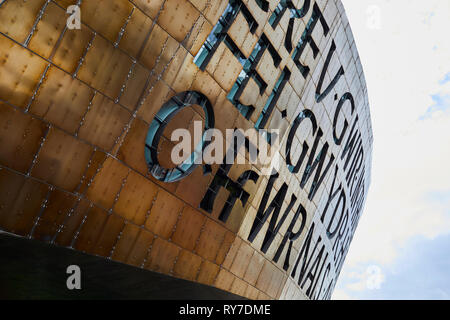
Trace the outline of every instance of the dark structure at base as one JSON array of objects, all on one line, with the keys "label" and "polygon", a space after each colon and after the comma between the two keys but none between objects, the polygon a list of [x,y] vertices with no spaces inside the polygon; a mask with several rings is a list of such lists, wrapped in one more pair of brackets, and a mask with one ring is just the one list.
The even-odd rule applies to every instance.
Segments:
[{"label": "dark structure at base", "polygon": [[[108,260],[65,248],[52,246],[39,242],[0,233],[0,299],[175,299],[226,299],[237,300],[243,298],[216,288],[172,277]],[[78,265],[81,270],[81,290],[68,290],[66,284],[66,280],[70,275],[65,272],[69,265]]]}]

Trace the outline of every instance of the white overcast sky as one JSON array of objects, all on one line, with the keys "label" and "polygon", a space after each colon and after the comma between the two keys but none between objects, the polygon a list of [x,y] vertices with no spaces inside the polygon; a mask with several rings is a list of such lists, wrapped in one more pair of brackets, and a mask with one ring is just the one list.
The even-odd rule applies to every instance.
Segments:
[{"label": "white overcast sky", "polygon": [[450,0],[342,0],[351,25],[366,77],[373,125],[374,142],[372,182],[364,212],[352,243],[333,298],[340,299],[435,299],[450,298],[450,212]]}]

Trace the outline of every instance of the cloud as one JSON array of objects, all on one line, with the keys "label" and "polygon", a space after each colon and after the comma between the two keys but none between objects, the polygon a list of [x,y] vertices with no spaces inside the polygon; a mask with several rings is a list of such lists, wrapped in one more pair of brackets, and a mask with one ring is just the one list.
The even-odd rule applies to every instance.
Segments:
[{"label": "cloud", "polygon": [[[395,263],[387,266],[379,267],[383,280],[378,288],[374,290],[370,285],[364,287],[364,284],[370,284],[363,271],[364,269],[369,270],[372,266],[367,266],[361,265],[347,269],[345,276],[339,283],[336,289],[336,295],[333,295],[333,299],[339,299],[349,297],[353,299],[450,299],[450,278],[448,275],[448,270],[450,266],[450,257],[446,254],[450,249],[450,235],[446,236],[440,236],[433,240],[428,240],[423,237],[414,237],[402,250]],[[377,272],[371,272],[372,276],[377,274]]]},{"label": "cloud", "polygon": [[[447,166],[450,162],[450,75],[450,42],[442,39],[442,31],[449,28],[450,2],[437,0],[426,1],[386,0],[357,1],[343,0],[365,72],[373,125],[374,139],[372,182],[365,209],[351,245],[341,277],[344,282],[354,268],[361,267],[358,272],[363,273],[369,264],[379,265],[382,269],[395,263],[403,249],[416,237],[431,240],[450,232],[449,204],[435,199],[432,195],[443,194],[449,191],[450,171]],[[370,4],[380,7],[382,25],[379,30],[366,28],[366,9]]]},{"label": "cloud", "polygon": [[450,72],[446,74],[443,79],[439,82],[441,84],[439,85],[443,85],[450,82]]},{"label": "cloud", "polygon": [[428,109],[425,114],[420,117],[419,120],[423,120],[431,118],[437,114],[437,116],[442,116],[444,112],[448,110],[450,107],[450,94],[435,94],[431,96],[434,102],[434,104],[428,108]]},{"label": "cloud", "polygon": [[385,280],[385,276],[382,271],[380,267],[375,265],[370,265],[364,272],[360,273],[354,272],[348,277],[355,280],[357,280],[346,285],[346,288],[352,291],[357,291],[361,292],[367,290],[380,290],[381,286]]},{"label": "cloud", "polygon": [[333,295],[333,300],[356,300],[356,299],[352,297],[344,290],[339,289],[335,289]]}]

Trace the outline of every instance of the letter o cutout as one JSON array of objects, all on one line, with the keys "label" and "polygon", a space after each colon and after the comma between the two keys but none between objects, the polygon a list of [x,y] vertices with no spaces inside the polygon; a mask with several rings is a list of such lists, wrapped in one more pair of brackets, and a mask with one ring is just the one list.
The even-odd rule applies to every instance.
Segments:
[{"label": "letter o cutout", "polygon": [[[186,91],[177,94],[164,104],[157,113],[149,127],[145,143],[145,156],[149,171],[156,179],[165,182],[176,182],[188,176],[198,165],[195,160],[200,156],[201,157],[205,149],[211,141],[205,141],[205,132],[209,129],[214,128],[215,119],[212,105],[207,97],[201,93],[196,91]],[[170,169],[161,167],[159,163],[157,150],[160,139],[167,125],[175,115],[183,109],[193,105],[197,105],[201,106],[205,114],[205,123],[203,132],[202,141],[196,147],[193,153],[181,164],[174,168]]]}]

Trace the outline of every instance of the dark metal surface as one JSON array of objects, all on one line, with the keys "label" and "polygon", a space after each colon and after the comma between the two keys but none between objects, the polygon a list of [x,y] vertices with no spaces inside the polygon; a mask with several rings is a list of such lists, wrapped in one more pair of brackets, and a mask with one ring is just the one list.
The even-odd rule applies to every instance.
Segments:
[{"label": "dark metal surface", "polygon": [[[194,299],[244,299],[240,297],[212,287],[179,279],[94,256],[89,255],[69,249],[50,245],[42,242],[16,237],[0,232],[0,299]],[[68,290],[66,284],[66,280],[70,275],[65,272],[69,265],[78,265],[81,270],[81,290]]]}]

